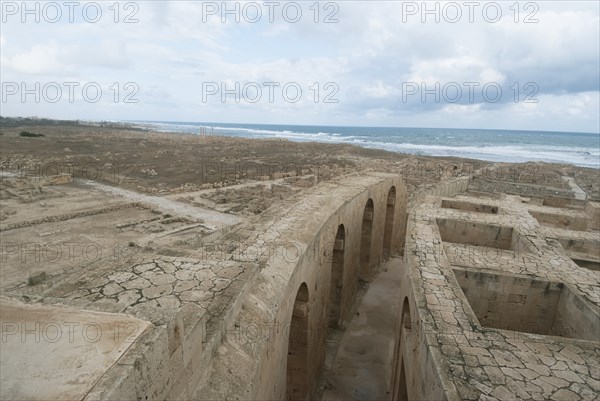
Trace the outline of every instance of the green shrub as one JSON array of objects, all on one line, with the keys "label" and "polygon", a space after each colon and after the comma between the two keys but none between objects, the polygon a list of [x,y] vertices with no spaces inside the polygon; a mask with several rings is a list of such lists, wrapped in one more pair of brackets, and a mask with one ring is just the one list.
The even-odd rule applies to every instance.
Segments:
[{"label": "green shrub", "polygon": [[22,137],[44,137],[44,134],[40,134],[32,133],[27,131],[23,131],[18,134]]}]

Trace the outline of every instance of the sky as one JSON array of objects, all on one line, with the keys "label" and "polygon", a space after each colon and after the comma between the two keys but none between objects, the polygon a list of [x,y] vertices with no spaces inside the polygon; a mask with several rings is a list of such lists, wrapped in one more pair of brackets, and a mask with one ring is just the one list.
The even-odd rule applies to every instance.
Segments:
[{"label": "sky", "polygon": [[588,132],[600,133],[600,14],[598,1],[555,1],[417,1],[301,1],[297,2],[267,1],[191,2],[185,1],[1,2],[0,69],[2,85],[1,116],[34,116],[63,119],[182,121],[269,124],[334,125],[502,129]]}]

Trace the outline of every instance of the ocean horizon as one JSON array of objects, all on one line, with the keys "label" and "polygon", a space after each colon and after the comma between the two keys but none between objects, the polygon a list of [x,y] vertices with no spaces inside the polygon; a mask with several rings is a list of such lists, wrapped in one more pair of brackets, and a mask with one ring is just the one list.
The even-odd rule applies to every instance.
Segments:
[{"label": "ocean horizon", "polygon": [[292,141],[352,144],[366,148],[381,149],[399,153],[427,156],[439,156],[468,158],[496,162],[506,162],[519,163],[535,161],[572,164],[577,166],[600,169],[600,134],[594,133],[538,131],[521,131],[490,129],[422,128],[291,125],[223,123],[205,122],[153,121],[132,120],[123,122],[139,127],[163,132],[200,134],[205,127],[207,134],[249,138],[280,138]]}]

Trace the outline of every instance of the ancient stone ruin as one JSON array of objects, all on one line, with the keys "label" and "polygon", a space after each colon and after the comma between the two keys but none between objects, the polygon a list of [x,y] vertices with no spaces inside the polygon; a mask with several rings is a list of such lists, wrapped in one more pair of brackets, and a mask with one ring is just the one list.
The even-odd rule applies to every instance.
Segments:
[{"label": "ancient stone ruin", "polygon": [[[3,189],[1,314],[2,332],[2,399],[160,400],[174,399],[223,400],[389,399],[394,400],[597,400],[600,390],[600,219],[598,202],[546,194],[527,184],[502,183],[503,192],[491,191],[471,173],[425,185],[412,185],[400,174],[361,171],[319,183],[308,177],[305,184],[263,182],[238,192],[244,197],[259,193],[267,200],[245,208],[227,203],[224,193],[195,188],[198,193],[165,197],[144,196],[89,183],[58,182],[37,184],[41,191],[29,194],[23,180],[6,182]],[[25,210],[18,206],[34,200],[38,203]],[[211,213],[199,208],[213,205]]]}]

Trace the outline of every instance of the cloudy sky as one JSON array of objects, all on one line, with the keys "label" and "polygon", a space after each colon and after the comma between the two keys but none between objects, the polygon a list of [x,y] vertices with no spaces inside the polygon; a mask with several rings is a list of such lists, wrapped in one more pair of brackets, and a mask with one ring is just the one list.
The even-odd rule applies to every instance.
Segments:
[{"label": "cloudy sky", "polygon": [[2,116],[37,116],[74,119],[147,120],[290,124],[522,129],[599,132],[600,93],[599,88],[599,1],[473,2],[412,2],[398,1],[276,2],[187,2],[183,1],[81,2],[29,2],[24,10],[22,2],[2,1],[1,46]]}]

